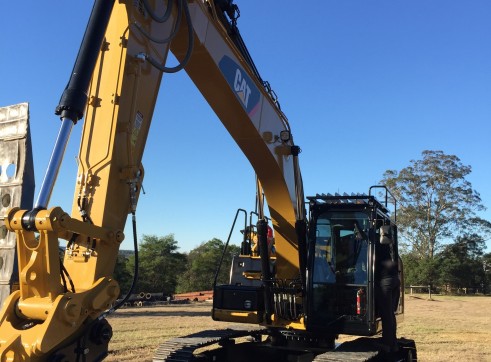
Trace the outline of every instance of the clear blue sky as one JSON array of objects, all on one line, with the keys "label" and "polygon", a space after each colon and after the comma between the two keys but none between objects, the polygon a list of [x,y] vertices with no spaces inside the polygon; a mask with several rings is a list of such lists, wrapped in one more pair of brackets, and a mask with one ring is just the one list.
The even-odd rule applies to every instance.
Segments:
[{"label": "clear blue sky", "polygon": [[[420,159],[422,150],[439,150],[456,155],[473,170],[468,179],[480,194],[484,205],[491,208],[491,2],[484,0],[463,1],[449,0],[320,1],[302,2],[292,0],[282,1],[235,0],[241,11],[239,28],[263,78],[271,83],[291,124],[295,141],[303,150],[300,161],[307,195],[324,192],[366,192],[371,185],[377,184],[386,169],[402,169],[413,159]],[[226,240],[236,209],[240,207],[250,210],[254,207],[255,191],[253,170],[185,73],[164,76],[144,159],[146,195],[142,195],[137,212],[139,234],[174,235],[185,252],[214,237]],[[39,189],[60,123],[53,112],[70,74],[91,8],[91,1],[27,1],[9,1],[2,4],[2,20],[0,24],[0,106],[29,101],[37,185]],[[73,133],[50,205],[70,210],[76,174],[75,162],[82,125],[78,124]],[[131,233],[127,232],[123,248],[131,249]],[[491,210],[479,214],[491,221]]]}]

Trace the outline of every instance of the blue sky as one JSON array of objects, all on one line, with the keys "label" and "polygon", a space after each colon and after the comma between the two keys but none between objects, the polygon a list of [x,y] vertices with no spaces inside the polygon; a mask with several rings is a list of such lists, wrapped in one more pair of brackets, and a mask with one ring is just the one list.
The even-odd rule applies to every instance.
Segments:
[{"label": "blue sky", "polygon": [[[413,159],[420,159],[422,150],[439,150],[456,155],[473,170],[468,179],[480,194],[484,205],[491,209],[491,49],[491,2],[482,0],[466,1],[444,0],[314,1],[305,3],[292,0],[283,1],[235,0],[240,9],[239,29],[263,78],[272,85],[290,122],[295,141],[303,150],[300,157],[306,195],[325,192],[365,192],[380,180],[386,169],[402,169]],[[215,237],[226,240],[237,208],[253,209],[255,197],[254,173],[248,162],[184,72],[164,76],[144,157],[146,194],[141,196],[137,212],[139,234],[174,235],[183,252]],[[5,2],[0,25],[0,106],[29,101],[37,185],[39,189],[60,124],[53,112],[70,74],[91,8],[91,1]],[[75,162],[82,125],[78,124],[74,129],[50,205],[70,210],[76,174]],[[131,249],[131,234],[128,229],[123,248]],[[491,221],[491,210],[479,214]]]}]

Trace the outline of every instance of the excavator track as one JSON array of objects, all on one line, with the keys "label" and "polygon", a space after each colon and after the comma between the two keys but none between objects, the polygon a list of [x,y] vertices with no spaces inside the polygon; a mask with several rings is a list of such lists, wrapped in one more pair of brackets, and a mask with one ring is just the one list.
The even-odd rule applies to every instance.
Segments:
[{"label": "excavator track", "polygon": [[204,331],[182,337],[173,338],[161,344],[158,348],[153,359],[154,362],[158,361],[175,362],[184,362],[193,360],[193,352],[198,349],[204,347],[214,344],[221,344],[225,343],[231,339],[236,338],[250,336],[255,337],[267,332],[264,328],[252,326],[238,326],[230,329],[210,330]]},{"label": "excavator track", "polygon": [[336,362],[340,361],[347,362],[357,362],[380,361],[382,357],[381,353],[373,344],[369,338],[358,338],[356,340],[344,343],[334,350],[317,355],[313,360],[313,362]]},{"label": "excavator track", "polygon": [[[234,346],[233,338],[248,337],[259,340],[262,335],[271,335],[270,331],[266,328],[250,326],[236,326],[227,329],[209,330],[200,332],[186,336],[171,339],[161,344],[158,348],[153,359],[154,362],[187,362],[199,360],[224,361],[230,361],[225,356],[212,354],[208,356],[194,354],[195,351],[201,348],[216,344],[223,347]],[[396,361],[416,361],[416,348],[414,342],[410,340],[400,339],[399,343],[400,351],[392,356],[380,351],[380,340],[371,338],[362,337],[355,340],[343,343],[333,350],[319,353],[319,349],[300,348],[303,352],[298,353],[293,352],[288,358],[289,361],[302,362],[306,361],[319,362],[353,362]],[[261,343],[245,347],[249,351],[257,347],[255,355],[244,356],[245,349],[236,351],[231,360],[243,361],[250,360],[252,356],[256,356],[251,360],[283,361],[283,355],[276,354],[281,352],[282,347],[271,347]],[[268,356],[273,357],[266,359],[264,353],[267,351],[263,348],[269,349]]]},{"label": "excavator track", "polygon": [[358,362],[379,361],[378,357],[379,353],[377,352],[329,352],[316,356],[313,362]]},{"label": "excavator track", "polygon": [[381,347],[382,342],[377,338],[360,337],[352,341],[345,342],[340,345],[334,350],[317,355],[313,360],[313,362],[351,362],[386,361],[417,361],[416,348],[414,341],[402,338],[398,339],[399,351],[390,355],[381,351]]}]

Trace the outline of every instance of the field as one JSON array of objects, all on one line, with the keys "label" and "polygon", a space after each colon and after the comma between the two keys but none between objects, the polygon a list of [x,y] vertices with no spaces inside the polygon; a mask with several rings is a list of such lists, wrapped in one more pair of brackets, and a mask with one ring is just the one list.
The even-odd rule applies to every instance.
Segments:
[{"label": "field", "polygon": [[[433,300],[427,300],[426,294],[413,297],[406,296],[406,308],[404,321],[398,328],[398,336],[415,339],[417,345],[419,361],[448,361],[453,360],[472,361],[491,361],[491,297],[465,297],[433,296]],[[122,309],[108,319],[113,328],[114,335],[109,347],[111,351],[107,361],[151,361],[154,351],[161,342],[172,337],[185,335],[206,329],[225,328],[227,324],[212,321],[210,315],[211,304],[206,302],[186,305],[174,305],[158,307]],[[341,337],[341,341],[347,337]]]}]

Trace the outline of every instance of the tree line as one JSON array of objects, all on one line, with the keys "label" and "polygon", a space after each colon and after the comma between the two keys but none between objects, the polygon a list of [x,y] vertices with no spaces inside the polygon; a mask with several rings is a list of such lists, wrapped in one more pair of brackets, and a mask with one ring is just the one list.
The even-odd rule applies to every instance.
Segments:
[{"label": "tree line", "polygon": [[[491,222],[478,216],[478,212],[486,210],[478,193],[468,179],[472,166],[464,165],[456,155],[448,155],[441,151],[423,151],[421,160],[411,160],[409,165],[401,170],[386,170],[380,183],[387,186],[396,199],[398,233],[400,237],[400,253],[404,266],[406,285],[430,285],[448,291],[465,291],[491,293],[491,253],[486,253],[486,242],[491,236]],[[144,235],[140,245],[139,278],[135,292],[146,292],[170,294],[211,289],[217,267],[224,248],[224,242],[216,238],[202,243],[188,253],[179,252],[178,243],[172,234],[165,236]],[[134,269],[134,255],[119,255],[114,277],[119,281],[123,292],[129,289]],[[217,283],[227,283],[232,258],[240,252],[239,246],[228,245]]]},{"label": "tree line", "polygon": [[[176,293],[211,290],[217,268],[225,246],[224,242],[216,238],[202,243],[188,253],[180,253],[178,243],[172,233],[165,236],[143,235],[139,248],[138,280],[133,293],[160,293],[164,296],[169,296]],[[118,258],[114,276],[119,283],[123,294],[130,289],[135,268],[135,258],[133,253],[121,253]],[[224,256],[223,265],[216,281],[221,284],[228,283],[230,267],[234,255],[239,255],[240,247],[233,245],[229,245]]]}]

